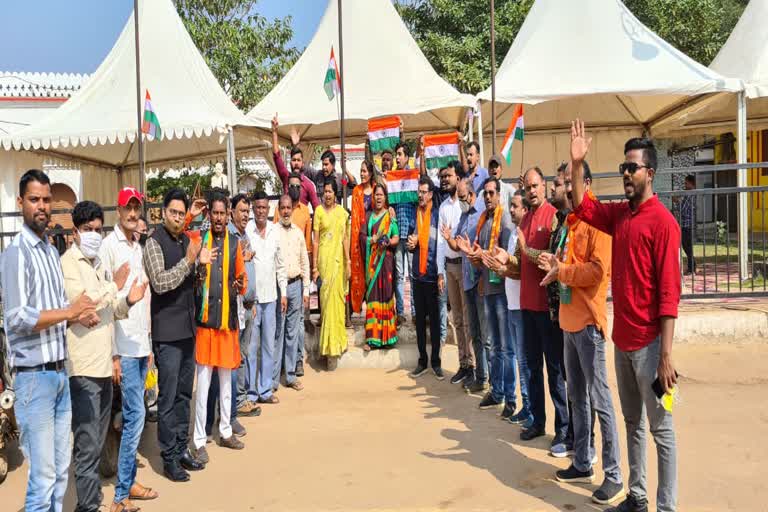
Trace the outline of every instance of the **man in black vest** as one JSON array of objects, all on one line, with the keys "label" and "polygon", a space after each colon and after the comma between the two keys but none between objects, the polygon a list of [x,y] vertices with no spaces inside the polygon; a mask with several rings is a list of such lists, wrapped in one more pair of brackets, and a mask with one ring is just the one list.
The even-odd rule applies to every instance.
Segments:
[{"label": "man in black vest", "polygon": [[149,279],[152,294],[151,305],[152,341],[158,373],[158,438],[166,477],[173,481],[187,481],[190,477],[186,470],[193,471],[204,469],[204,465],[191,454],[188,447],[190,408],[195,369],[194,353],[196,328],[194,288],[195,278],[194,268],[198,256],[210,258],[210,254],[201,254],[201,240],[192,241],[183,231],[186,212],[189,207],[189,199],[183,190],[175,188],[167,192],[163,201],[164,224],[156,229],[146,243],[144,251],[144,266]]}]

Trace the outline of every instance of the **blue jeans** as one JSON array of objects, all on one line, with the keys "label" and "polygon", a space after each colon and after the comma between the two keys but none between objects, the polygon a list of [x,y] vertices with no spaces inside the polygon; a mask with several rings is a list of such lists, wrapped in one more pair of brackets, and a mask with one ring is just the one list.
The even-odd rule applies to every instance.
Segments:
[{"label": "blue jeans", "polygon": [[555,409],[555,433],[565,437],[569,428],[569,422],[565,383],[563,376],[563,350],[562,337],[556,335],[554,326],[550,318],[549,312],[523,310],[525,355],[530,373],[528,388],[531,410],[534,420],[533,428],[544,429],[546,422],[544,386],[544,365],[546,357],[546,363],[549,393]]},{"label": "blue jeans", "polygon": [[448,319],[448,302],[447,285],[443,292],[439,296],[440,306],[439,304],[440,327],[440,338],[441,344],[445,344],[447,337],[447,333],[448,329],[447,325]]},{"label": "blue jeans", "polygon": [[249,346],[247,364],[247,378],[248,398],[255,402],[258,398],[267,399],[272,395],[275,336],[276,330],[276,311],[277,301],[268,303],[259,303],[255,304],[256,314],[253,318],[251,340]]},{"label": "blue jeans", "polygon": [[514,364],[516,361],[520,383],[522,403],[522,407],[520,414],[527,416],[531,415],[529,395],[528,392],[528,382],[530,378],[530,374],[524,352],[524,328],[522,314],[522,310],[508,310],[507,315],[509,333],[512,339],[513,353],[512,359]]},{"label": "blue jeans", "polygon": [[16,375],[14,384],[17,397],[15,411],[21,433],[20,446],[29,464],[28,481],[24,511],[61,511],[67,486],[68,473],[72,451],[70,441],[72,409],[69,384],[66,372],[62,371],[21,372]]},{"label": "blue jeans", "polygon": [[486,321],[485,309],[478,292],[478,288],[476,285],[473,289],[464,291],[465,302],[464,303],[465,324],[468,325],[475,357],[475,378],[478,383],[485,383],[488,379],[490,344],[488,340]]},{"label": "blue jeans", "polygon": [[301,334],[303,330],[304,309],[303,304],[303,286],[300,279],[287,285],[287,309],[284,315],[278,306],[277,311],[277,324],[274,357],[275,362],[273,370],[273,387],[277,388],[280,382],[280,373],[281,367],[285,367],[286,379],[286,384],[290,386],[296,379],[295,370],[297,361],[298,349]]},{"label": "blue jeans", "polygon": [[404,304],[405,294],[404,287],[406,275],[410,279],[411,295],[410,309],[411,317],[415,319],[415,308],[413,298],[413,282],[410,278],[410,270],[412,266],[412,254],[406,249],[406,237],[401,237],[395,252],[395,265],[396,269],[395,276],[395,288],[396,310],[398,316],[404,315]]},{"label": "blue jeans", "polygon": [[121,440],[118,459],[114,502],[118,503],[129,497],[129,491],[135,480],[137,470],[136,455],[143,430],[145,421],[145,411],[144,396],[145,384],[148,368],[148,357],[135,358],[122,356],[120,360],[122,374],[121,387],[123,423]]},{"label": "blue jeans", "polygon": [[514,344],[509,332],[509,326],[507,318],[507,303],[506,296],[503,292],[492,295],[483,296],[485,306],[486,322],[491,343],[491,368],[490,377],[492,389],[492,397],[498,402],[502,401],[514,410],[516,406],[516,386],[514,366]]}]

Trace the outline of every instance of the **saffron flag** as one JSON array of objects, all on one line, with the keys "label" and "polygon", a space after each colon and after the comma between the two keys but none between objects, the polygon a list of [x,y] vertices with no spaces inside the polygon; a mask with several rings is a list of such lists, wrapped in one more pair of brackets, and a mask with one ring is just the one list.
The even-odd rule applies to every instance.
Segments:
[{"label": "saffron flag", "polygon": [[158,140],[162,137],[162,132],[157,115],[153,109],[151,102],[151,98],[148,90],[146,90],[144,112],[141,132],[148,135],[154,140]]},{"label": "saffron flag", "polygon": [[456,131],[444,134],[424,135],[424,155],[426,159],[426,166],[428,170],[439,169],[444,167],[451,161],[459,159],[459,135]]},{"label": "saffron flag", "polygon": [[374,119],[368,121],[368,136],[370,149],[372,154],[380,153],[385,150],[393,150],[400,140],[400,119],[396,116]]},{"label": "saffron flag", "polygon": [[402,203],[416,203],[418,200],[418,185],[420,174],[419,169],[407,169],[405,170],[391,170],[386,172],[386,182],[388,194],[388,201],[391,206]]},{"label": "saffron flag", "polygon": [[524,124],[523,105],[518,103],[515,107],[510,125],[505,136],[502,148],[502,155],[506,158],[507,164],[511,164],[511,151],[514,140],[524,141]]},{"label": "saffron flag", "polygon": [[324,88],[329,100],[332,100],[340,91],[341,83],[341,79],[335,57],[333,47],[331,49],[330,58],[324,81]]}]

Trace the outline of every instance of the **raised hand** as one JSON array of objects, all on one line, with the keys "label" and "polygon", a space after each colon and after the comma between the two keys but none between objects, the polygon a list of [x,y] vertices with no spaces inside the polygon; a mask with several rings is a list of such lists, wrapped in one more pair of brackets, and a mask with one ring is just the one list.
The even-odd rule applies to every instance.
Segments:
[{"label": "raised hand", "polygon": [[192,241],[191,239],[186,252],[186,257],[189,263],[192,264],[196,261],[197,257],[201,250],[202,246],[202,241],[199,239],[193,239]]},{"label": "raised hand", "polygon": [[472,247],[468,238],[465,234],[460,236],[456,237],[456,242],[459,249],[464,253],[469,255],[472,251]]},{"label": "raised hand", "polygon": [[497,273],[501,271],[503,267],[501,263],[493,256],[492,256],[490,252],[486,251],[482,251],[480,256],[483,263],[487,268]]},{"label": "raised hand", "polygon": [[527,249],[527,245],[525,236],[521,228],[518,227],[517,230],[518,237],[518,241],[520,244],[521,248],[523,251]]},{"label": "raised hand", "polygon": [[451,229],[449,226],[445,225],[441,225],[440,230],[440,232],[446,241],[450,240],[451,236]]},{"label": "raised hand", "polygon": [[208,265],[217,259],[218,255],[218,248],[216,247],[209,249],[207,247],[201,249],[199,257],[199,263],[203,265]]},{"label": "raised hand", "polygon": [[586,157],[592,141],[591,137],[587,138],[585,133],[584,122],[578,119],[576,119],[571,126],[571,143],[570,150],[571,160],[575,162],[583,162]]},{"label": "raised hand", "polygon": [[193,202],[190,208],[190,213],[193,218],[205,213],[207,209],[207,201],[204,199],[197,199],[193,201]]},{"label": "raised hand", "polygon": [[291,141],[293,146],[298,146],[300,142],[300,135],[298,131],[295,126],[292,126],[290,131],[290,135]]},{"label": "raised hand", "polygon": [[144,298],[146,289],[148,285],[148,281],[139,282],[138,278],[133,281],[127,297],[127,302],[131,305],[135,304]]},{"label": "raised hand", "polygon": [[271,121],[271,127],[273,132],[275,132],[278,130],[279,124],[277,112],[273,117]]},{"label": "raised hand", "polygon": [[118,290],[122,290],[126,283],[130,273],[130,269],[128,261],[119,267],[113,274],[113,281],[116,285]]},{"label": "raised hand", "polygon": [[510,254],[505,250],[497,246],[491,251],[491,255],[502,265],[506,265],[510,258]]}]

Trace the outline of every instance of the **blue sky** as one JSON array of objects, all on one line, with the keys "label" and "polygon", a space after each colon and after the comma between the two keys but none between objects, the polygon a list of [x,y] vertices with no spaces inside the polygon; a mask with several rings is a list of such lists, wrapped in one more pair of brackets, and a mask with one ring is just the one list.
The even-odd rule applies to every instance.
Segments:
[{"label": "blue sky", "polygon": [[[57,72],[92,73],[106,56],[119,35],[133,8],[133,0],[2,0],[0,11],[0,46],[3,50],[0,59],[0,71]],[[293,19],[294,36],[291,45],[302,48],[308,44],[325,9],[326,0],[258,0],[256,11],[270,19],[291,15]]]}]

